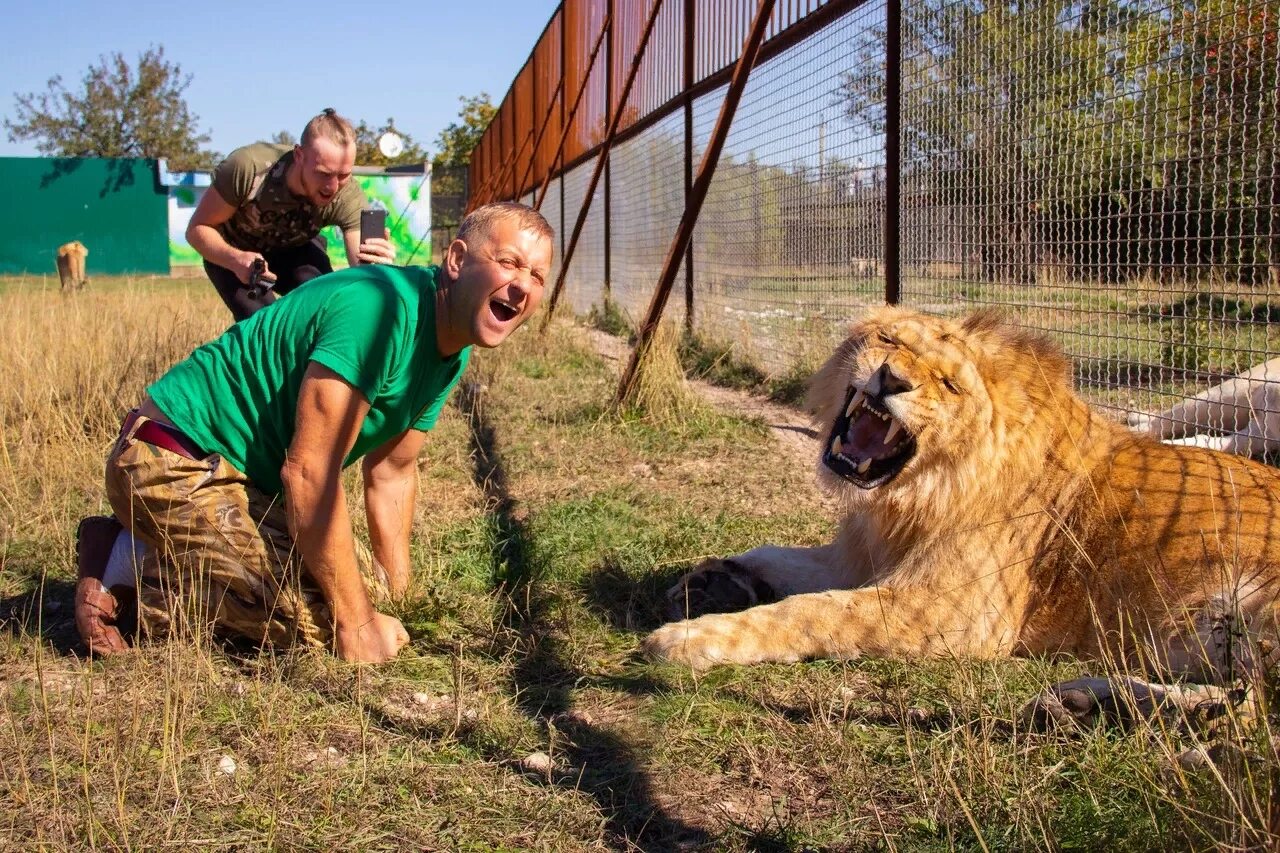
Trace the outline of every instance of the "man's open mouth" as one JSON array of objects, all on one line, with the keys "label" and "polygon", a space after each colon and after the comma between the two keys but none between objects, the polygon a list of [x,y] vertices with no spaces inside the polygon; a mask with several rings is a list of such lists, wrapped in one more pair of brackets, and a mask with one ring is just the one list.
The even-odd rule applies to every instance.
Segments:
[{"label": "man's open mouth", "polygon": [[866,396],[860,389],[851,385],[846,398],[843,413],[838,417],[828,438],[822,461],[831,471],[864,490],[884,485],[900,472],[916,451],[916,441],[902,425],[877,399]]},{"label": "man's open mouth", "polygon": [[489,304],[492,312],[499,321],[505,323],[515,319],[519,313],[519,308],[495,298],[490,300]]}]

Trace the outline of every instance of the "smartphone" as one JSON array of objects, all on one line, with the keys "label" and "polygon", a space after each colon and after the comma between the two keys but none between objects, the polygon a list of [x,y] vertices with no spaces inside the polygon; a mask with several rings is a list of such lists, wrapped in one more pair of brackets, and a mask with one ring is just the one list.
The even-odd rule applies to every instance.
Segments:
[{"label": "smartphone", "polygon": [[386,221],[387,211],[383,209],[362,209],[360,217],[360,238],[361,244],[370,238],[386,238]]}]

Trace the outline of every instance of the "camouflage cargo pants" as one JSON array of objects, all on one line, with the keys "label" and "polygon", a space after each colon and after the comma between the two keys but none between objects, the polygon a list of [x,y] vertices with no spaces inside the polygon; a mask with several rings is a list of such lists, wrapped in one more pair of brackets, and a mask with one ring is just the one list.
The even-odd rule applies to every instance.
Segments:
[{"label": "camouflage cargo pants", "polygon": [[[214,453],[196,460],[134,438],[146,418],[140,417],[121,434],[106,461],[106,493],[118,521],[147,547],[139,572],[138,598],[139,630],[151,636],[211,629],[221,637],[240,637],[275,646],[330,644],[334,627],[324,595],[303,567],[289,533],[283,499],[262,494],[245,476]],[[375,604],[387,594],[386,575],[362,546],[356,550],[364,582]]]}]

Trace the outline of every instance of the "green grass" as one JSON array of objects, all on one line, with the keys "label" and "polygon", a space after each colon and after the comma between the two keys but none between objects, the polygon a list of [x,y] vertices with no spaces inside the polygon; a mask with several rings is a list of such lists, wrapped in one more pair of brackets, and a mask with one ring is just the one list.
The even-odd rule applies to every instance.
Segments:
[{"label": "green grass", "polygon": [[[859,661],[721,668],[701,676],[639,659],[636,644],[659,620],[661,592],[698,560],[767,543],[816,544],[829,540],[835,525],[806,471],[788,463],[760,423],[693,406],[674,418],[637,407],[620,416],[608,409],[618,367],[596,356],[577,329],[557,323],[545,339],[527,329],[498,351],[477,353],[470,376],[483,390],[448,407],[422,459],[412,595],[396,607],[413,640],[398,660],[378,668],[347,666],[322,653],[259,653],[200,641],[150,645],[128,658],[88,663],[70,654],[71,534],[78,514],[102,507],[101,463],[116,417],[153,371],[217,329],[222,310],[210,288],[150,290],[150,284],[124,282],[50,306],[47,296],[15,289],[0,293],[0,320],[30,337],[0,344],[6,431],[0,461],[0,643],[0,825],[13,847],[152,847],[164,844],[287,848],[505,850],[705,849],[710,850],[1145,850],[1265,847],[1277,764],[1271,757],[1244,773],[1187,775],[1172,771],[1170,756],[1194,738],[1146,728],[1043,735],[1021,731],[1017,711],[1040,688],[1090,671],[1073,661]],[[536,750],[552,757],[551,772],[529,772],[520,763]],[[230,777],[217,769],[224,755],[238,764]],[[350,475],[350,499],[358,507],[358,477]]]}]

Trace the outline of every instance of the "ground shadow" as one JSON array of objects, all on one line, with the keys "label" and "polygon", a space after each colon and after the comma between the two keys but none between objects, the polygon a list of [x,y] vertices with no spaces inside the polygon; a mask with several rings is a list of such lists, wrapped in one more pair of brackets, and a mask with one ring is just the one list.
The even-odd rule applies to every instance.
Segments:
[{"label": "ground shadow", "polygon": [[[511,691],[522,711],[531,718],[545,721],[572,709],[572,690],[584,674],[567,664],[550,615],[551,595],[540,581],[541,568],[532,557],[530,539],[509,485],[498,447],[495,426],[485,413],[485,394],[475,382],[461,387],[457,403],[468,421],[475,482],[482,490],[496,533],[492,557],[495,586],[505,603],[504,625],[520,636],[521,657],[515,667]],[[668,850],[701,846],[712,840],[704,830],[690,825],[667,813],[657,802],[635,747],[601,727],[577,721],[572,726],[571,741],[559,753],[573,767],[551,781],[593,796],[606,819],[606,826],[615,849]]]},{"label": "ground shadow", "polygon": [[632,633],[648,633],[665,622],[662,610],[663,594],[689,567],[675,567],[665,571],[650,572],[640,579],[633,578],[615,561],[610,559],[603,562],[583,580],[582,590],[593,612],[614,630]]},{"label": "ground shadow", "polygon": [[38,637],[62,656],[83,655],[84,649],[74,623],[74,604],[75,584],[69,580],[51,579],[46,577],[42,583],[37,583],[33,589],[0,599],[0,626],[14,637]]}]

